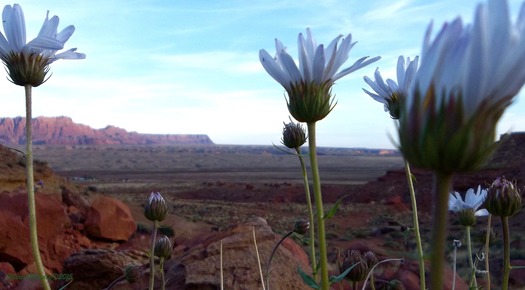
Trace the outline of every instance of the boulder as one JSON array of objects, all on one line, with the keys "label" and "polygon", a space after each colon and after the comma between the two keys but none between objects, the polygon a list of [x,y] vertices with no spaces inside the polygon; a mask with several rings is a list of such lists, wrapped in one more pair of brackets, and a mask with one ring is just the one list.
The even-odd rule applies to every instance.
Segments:
[{"label": "boulder", "polygon": [[98,196],[93,201],[88,211],[85,226],[86,233],[91,237],[101,239],[115,241],[127,241],[136,230],[136,225],[130,211],[129,207],[119,200],[105,196]]},{"label": "boulder", "polygon": [[[138,265],[148,263],[148,256],[143,252],[132,250],[121,250],[123,251],[104,249],[88,249],[73,254],[64,261],[64,266],[63,273],[73,276],[73,281],[66,289],[88,290],[95,289],[104,289],[111,284],[111,282],[123,275],[124,268],[129,265]],[[62,288],[68,281],[58,281],[58,286]],[[117,287],[112,289],[128,289],[130,288],[119,288]]]},{"label": "boulder", "polygon": [[[27,193],[0,194],[0,256],[2,260],[9,263],[18,271],[33,262],[30,244],[27,197]],[[63,206],[60,200],[54,195],[50,195],[39,193],[35,197],[37,217],[37,227],[40,250],[44,265],[49,269],[56,271],[61,270],[61,261],[66,257],[70,255],[71,251],[66,251],[62,250],[62,255],[56,255],[55,250],[55,245],[58,239],[59,235],[70,222]]]},{"label": "boulder", "polygon": [[[166,261],[165,265],[166,289],[188,290],[193,289],[220,289],[220,249],[222,244],[224,285],[225,289],[262,289],[256,252],[253,237],[254,229],[262,266],[264,271],[270,254],[274,247],[281,237],[273,232],[264,219],[256,218],[245,223],[231,227],[219,232],[213,232],[176,247],[170,260]],[[65,261],[63,272],[73,274],[74,280],[69,289],[100,289],[106,287],[114,280],[122,277],[123,269],[128,265],[143,265],[143,274],[135,286],[131,286],[124,281],[119,282],[111,289],[147,289],[149,275],[147,254],[132,250],[87,250],[74,254]],[[308,257],[301,247],[292,240],[287,239],[285,243],[279,247],[273,259],[270,275],[271,290],[284,290],[307,289],[297,271],[300,266],[307,273],[309,269]],[[160,282],[156,279],[156,289],[160,289]]]}]

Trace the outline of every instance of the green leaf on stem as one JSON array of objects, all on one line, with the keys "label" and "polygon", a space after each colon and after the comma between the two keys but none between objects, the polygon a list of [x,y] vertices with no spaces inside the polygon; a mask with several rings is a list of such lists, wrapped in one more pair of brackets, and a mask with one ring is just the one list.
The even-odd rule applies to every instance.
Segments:
[{"label": "green leaf on stem", "polygon": [[315,279],[304,272],[302,270],[299,266],[298,269],[298,271],[303,281],[306,284],[311,288],[314,289],[321,289],[319,284],[315,281]]},{"label": "green leaf on stem", "polygon": [[346,269],[344,272],[337,276],[331,276],[330,279],[330,285],[334,283],[341,282],[339,281],[343,280],[352,269],[353,268],[360,263],[361,262],[359,262]]},{"label": "green leaf on stem", "polygon": [[347,197],[347,195],[343,195],[345,196],[340,197],[335,203],[330,210],[326,212],[323,218],[325,220],[333,217],[337,211],[338,209],[338,208],[343,200],[343,199]]}]

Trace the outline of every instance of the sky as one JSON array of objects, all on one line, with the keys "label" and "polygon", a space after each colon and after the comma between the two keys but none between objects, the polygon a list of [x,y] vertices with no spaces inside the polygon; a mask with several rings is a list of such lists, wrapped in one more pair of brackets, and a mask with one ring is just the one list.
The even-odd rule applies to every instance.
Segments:
[{"label": "sky", "polygon": [[[434,21],[434,33],[446,22],[459,16],[470,23],[478,1],[436,0],[305,0],[301,1],[233,0],[216,1],[208,0],[178,1],[152,0],[70,1],[60,0],[26,1],[20,0],[25,15],[28,41],[36,37],[47,12],[60,17],[59,31],[72,23],[77,29],[64,49],[75,47],[87,56],[85,60],[58,60],[51,65],[51,77],[47,82],[33,90],[33,116],[69,116],[76,122],[98,129],[111,125],[140,133],[163,134],[207,134],[216,144],[265,145],[280,144],[283,122],[289,121],[284,89],[266,73],[259,61],[259,49],[266,49],[271,55],[275,53],[275,38],[281,40],[293,57],[297,57],[297,36],[310,28],[318,44],[327,44],[340,34],[351,37],[357,43],[350,52],[345,68],[364,56],[382,56],[380,60],[337,81],[333,88],[337,103],[335,109],[317,125],[317,146],[344,147],[395,148],[396,130],[393,122],[380,104],[363,92],[362,87],[370,90],[362,76],[372,76],[378,66],[383,77],[396,79],[395,68],[399,54],[412,58],[420,53],[423,36],[430,22]],[[2,70],[0,77],[0,117],[25,116],[24,89],[8,82],[6,73]],[[525,131],[525,96],[523,90],[499,122],[498,133]],[[520,8],[520,1],[509,1],[513,23]]]}]

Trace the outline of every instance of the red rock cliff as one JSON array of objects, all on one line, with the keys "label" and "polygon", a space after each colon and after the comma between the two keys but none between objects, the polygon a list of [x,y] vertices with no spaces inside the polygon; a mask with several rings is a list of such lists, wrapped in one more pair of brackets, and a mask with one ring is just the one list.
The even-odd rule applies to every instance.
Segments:
[{"label": "red rock cliff", "polygon": [[[201,134],[143,134],[135,132],[127,132],[126,130],[113,126],[108,126],[102,129],[94,129],[86,125],[74,123],[72,119],[68,117],[63,116],[59,117],[38,117],[33,120],[33,144],[38,145],[147,145],[197,144],[214,144],[207,135]],[[13,118],[0,118],[0,143],[5,144],[25,144],[25,132],[26,120],[22,117],[17,117]]]}]

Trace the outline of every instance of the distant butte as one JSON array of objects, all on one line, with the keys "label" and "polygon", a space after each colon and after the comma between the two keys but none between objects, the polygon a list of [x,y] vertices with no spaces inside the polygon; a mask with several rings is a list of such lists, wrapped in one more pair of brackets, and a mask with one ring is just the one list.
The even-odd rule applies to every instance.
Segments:
[{"label": "distant butte", "polygon": [[[145,134],[134,132],[129,132],[121,128],[113,126],[108,126],[102,129],[94,129],[86,125],[74,123],[71,118],[64,116],[58,117],[38,117],[33,119],[33,144],[38,145],[186,145],[213,145],[212,140],[206,134]],[[25,144],[25,132],[26,120],[23,116],[13,118],[0,118],[0,143],[7,145],[21,145]]]}]

